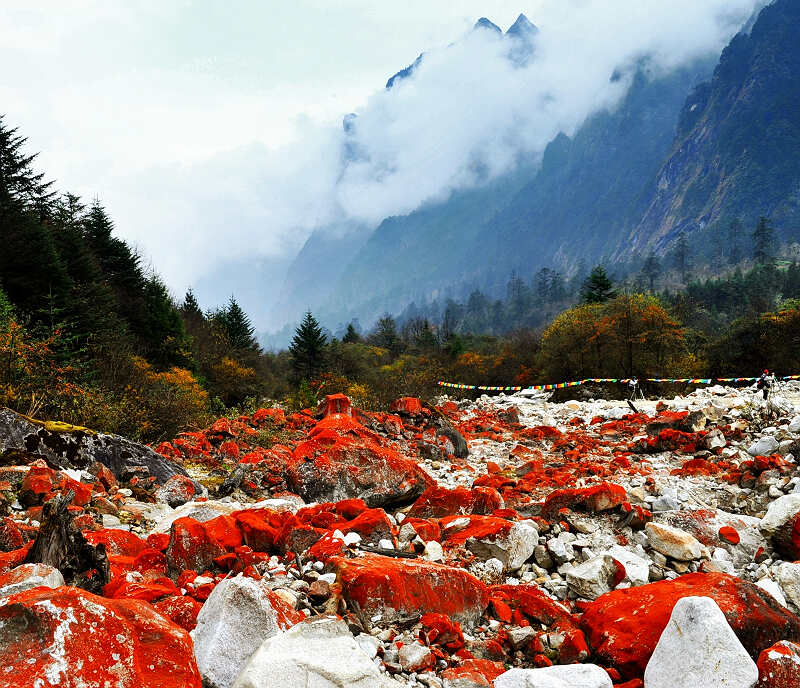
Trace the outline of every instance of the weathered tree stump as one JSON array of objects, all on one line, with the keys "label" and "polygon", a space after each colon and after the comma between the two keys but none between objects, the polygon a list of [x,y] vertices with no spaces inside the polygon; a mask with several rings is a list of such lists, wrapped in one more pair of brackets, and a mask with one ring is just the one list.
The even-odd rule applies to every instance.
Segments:
[{"label": "weathered tree stump", "polygon": [[104,544],[92,546],[74,525],[68,507],[75,493],[71,491],[55,497],[44,505],[41,524],[36,538],[26,558],[26,563],[43,563],[58,569],[62,574],[66,583],[99,594],[109,581],[109,566]]}]

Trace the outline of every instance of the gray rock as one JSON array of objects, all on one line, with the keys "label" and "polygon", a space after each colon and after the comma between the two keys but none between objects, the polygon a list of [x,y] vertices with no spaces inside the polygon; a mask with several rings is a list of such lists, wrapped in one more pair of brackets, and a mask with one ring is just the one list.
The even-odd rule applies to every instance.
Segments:
[{"label": "gray rock", "polygon": [[578,596],[593,600],[615,588],[615,579],[619,574],[619,563],[610,555],[604,554],[592,558],[568,571],[566,575],[567,586]]},{"label": "gray rock", "polygon": [[713,599],[705,597],[686,597],[679,600],[673,609],[671,617],[658,642],[645,670],[644,680],[646,688],[696,688],[701,687],[752,688],[758,679],[758,669],[728,624],[724,615]]},{"label": "gray rock", "polygon": [[649,579],[649,562],[639,556],[619,545],[614,545],[605,553],[610,555],[624,566],[626,574],[626,580],[633,586],[645,585]]},{"label": "gray rock", "polygon": [[35,420],[3,408],[0,412],[0,455],[11,452],[45,460],[51,467],[86,470],[97,461],[109,468],[117,480],[127,480],[133,476],[155,477],[158,483],[164,483],[175,474],[188,475],[182,467],[169,461],[149,447],[131,441],[121,436],[96,432],[89,429],[56,422]]},{"label": "gray rock", "polygon": [[789,424],[788,428],[789,432],[796,433],[800,433],[800,415],[793,418]]},{"label": "gray rock", "polygon": [[293,626],[287,631],[266,640],[251,658],[234,683],[234,688],[286,688],[292,686],[302,686],[306,688],[398,688],[396,683],[380,673],[377,667],[358,645],[343,621],[334,617],[318,617]]},{"label": "gray rock", "polygon": [[606,671],[597,665],[589,664],[573,664],[571,665],[561,665],[535,669],[526,669],[514,668],[500,675],[494,680],[494,688],[612,688],[612,682]]},{"label": "gray rock", "polygon": [[753,443],[747,448],[747,452],[752,456],[768,456],[777,452],[779,448],[779,443],[772,435],[763,436]]},{"label": "gray rock", "polygon": [[233,578],[227,578],[216,586],[204,604],[198,616],[196,628],[191,632],[194,642],[194,651],[198,667],[204,682],[209,688],[230,688],[240,671],[265,640],[278,634],[283,630],[271,602],[269,589],[261,582],[240,574]]},{"label": "gray rock", "polygon": [[407,672],[415,672],[430,668],[433,664],[433,660],[431,650],[427,647],[417,642],[412,642],[403,644],[398,653],[398,660],[403,670]]}]

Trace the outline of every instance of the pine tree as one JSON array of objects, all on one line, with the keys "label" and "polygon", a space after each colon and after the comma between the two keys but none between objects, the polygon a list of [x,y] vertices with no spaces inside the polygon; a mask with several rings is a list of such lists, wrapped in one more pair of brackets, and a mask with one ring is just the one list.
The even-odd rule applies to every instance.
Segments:
[{"label": "pine tree", "polygon": [[249,318],[232,295],[228,304],[220,314],[219,321],[233,349],[240,351],[258,351],[259,347],[255,337],[255,329],[252,325]]},{"label": "pine tree", "polygon": [[342,343],[356,343],[360,342],[362,338],[358,332],[355,328],[354,323],[350,322],[347,327],[346,332],[342,339]]},{"label": "pine tree", "polygon": [[650,292],[654,291],[655,280],[658,278],[661,268],[660,263],[654,252],[652,250],[648,255],[642,267],[642,273],[648,281]]},{"label": "pine tree", "polygon": [[292,361],[292,366],[299,380],[311,380],[326,368],[325,355],[327,340],[318,322],[311,312],[307,311],[303,320],[296,330],[289,349]]},{"label": "pine tree", "polygon": [[687,282],[690,263],[690,259],[689,244],[685,232],[681,231],[676,242],[674,252],[674,265],[680,274],[683,282]]},{"label": "pine tree", "polygon": [[741,243],[742,227],[741,222],[737,217],[730,222],[727,233],[728,253],[728,260],[729,264],[734,265],[738,264],[742,259]]},{"label": "pine tree", "polygon": [[602,303],[614,297],[617,293],[613,288],[613,283],[606,273],[603,267],[598,265],[594,267],[590,274],[584,282],[581,288],[581,297],[584,303]]},{"label": "pine tree", "polygon": [[387,313],[383,317],[378,320],[375,329],[370,338],[373,344],[380,347],[388,350],[394,355],[398,354],[401,348],[402,343],[398,332],[396,323],[393,317]]},{"label": "pine tree", "polygon": [[752,235],[753,243],[753,258],[756,263],[760,265],[772,264],[774,260],[774,254],[775,232],[768,218],[761,216]]},{"label": "pine tree", "polygon": [[203,313],[195,296],[191,287],[190,286],[185,295],[184,300],[180,307],[180,311],[186,320],[190,320],[194,322],[205,319]]}]

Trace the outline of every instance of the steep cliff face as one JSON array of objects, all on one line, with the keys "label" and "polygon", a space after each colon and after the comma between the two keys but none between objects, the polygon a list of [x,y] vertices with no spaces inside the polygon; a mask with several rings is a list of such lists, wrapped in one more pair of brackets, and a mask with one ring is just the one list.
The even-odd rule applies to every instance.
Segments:
[{"label": "steep cliff face", "polygon": [[800,234],[800,154],[800,42],[797,37],[800,26],[800,4],[795,0],[778,0],[762,10],[750,32],[737,35],[725,49],[711,80],[697,87],[687,100],[680,117],[677,135],[671,151],[648,190],[647,206],[624,245],[619,247],[619,254],[648,247],[662,249],[670,244],[681,230],[689,234],[737,217],[750,224],[761,214],[771,217],[785,239],[797,239]]},{"label": "steep cliff face", "polygon": [[561,135],[548,146],[539,171],[508,205],[497,213],[481,234],[480,242],[491,249],[492,263],[526,276],[543,266],[565,269],[582,259],[591,262],[607,257],[640,216],[643,191],[656,173],[674,138],[679,113],[688,93],[712,71],[715,60],[705,59],[663,76],[653,76],[646,61],[639,65],[627,95],[615,111],[599,113],[588,120],[572,138]]}]

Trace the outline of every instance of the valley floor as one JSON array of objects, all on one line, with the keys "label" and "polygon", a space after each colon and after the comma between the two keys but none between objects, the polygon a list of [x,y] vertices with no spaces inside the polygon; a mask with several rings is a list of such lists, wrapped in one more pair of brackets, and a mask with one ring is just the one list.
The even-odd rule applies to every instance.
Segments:
[{"label": "valley floor", "polygon": [[638,400],[633,414],[625,402],[592,400],[558,403],[521,394],[461,401],[442,396],[433,407],[411,397],[395,401],[389,414],[360,412],[342,395],[327,397],[315,411],[290,414],[276,407],[216,423],[151,449],[84,429],[37,422],[3,410],[0,430],[0,687],[67,686],[264,688],[282,686],[420,686],[452,688],[546,686],[766,686],[800,686],[800,485],[800,383],[780,383],[767,408],[755,390],[712,386],[672,400]]}]

